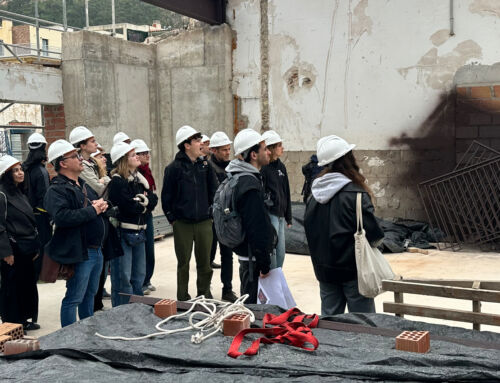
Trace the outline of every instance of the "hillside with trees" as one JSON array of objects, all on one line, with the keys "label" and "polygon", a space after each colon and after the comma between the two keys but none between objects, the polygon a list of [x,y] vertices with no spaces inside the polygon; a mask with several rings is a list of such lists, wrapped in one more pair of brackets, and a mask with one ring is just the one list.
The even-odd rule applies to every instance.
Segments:
[{"label": "hillside with trees", "polygon": [[[183,19],[181,15],[143,2],[139,0],[115,0],[115,19],[116,23],[124,23],[126,22],[139,25],[151,25],[153,21],[159,20],[163,27],[172,28],[178,28],[183,26]],[[111,24],[112,21],[111,0],[89,0],[89,26]],[[85,26],[85,0],[66,0],[67,18],[67,25],[82,28]],[[62,23],[63,18],[62,5],[62,0],[39,0],[39,17],[53,22]],[[34,4],[34,0],[0,0],[0,9],[29,16],[35,16]]]}]

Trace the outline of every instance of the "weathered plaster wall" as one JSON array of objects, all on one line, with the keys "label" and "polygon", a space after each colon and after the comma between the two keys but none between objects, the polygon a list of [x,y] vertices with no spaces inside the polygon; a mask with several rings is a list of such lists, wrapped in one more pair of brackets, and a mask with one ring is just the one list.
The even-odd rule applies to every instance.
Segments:
[{"label": "weathered plaster wall", "polygon": [[[15,104],[10,107],[0,114],[0,125],[7,125],[11,122],[15,121],[22,122],[28,122],[35,126],[42,126],[41,109],[41,105],[27,104]],[[4,103],[0,103],[0,109],[4,108],[8,104]]]},{"label": "weathered plaster wall", "polygon": [[[292,189],[296,200],[303,180],[297,161],[314,151],[317,139],[328,134],[337,134],[356,144],[358,160],[376,194],[382,215],[397,215],[415,218],[423,215],[417,196],[416,183],[452,169],[455,161],[455,99],[453,78],[458,69],[468,64],[491,64],[500,61],[500,46],[490,37],[498,35],[500,3],[496,1],[476,0],[455,0],[454,5],[454,35],[450,36],[450,15],[449,2],[397,0],[319,0],[312,2],[297,0],[275,0],[255,1],[229,0],[227,19],[235,31],[237,44],[233,57],[234,72],[233,89],[241,101],[242,120],[248,117],[248,126],[260,129],[263,124],[254,116],[262,116],[262,99],[267,97],[269,104],[269,126],[282,135],[286,149],[293,152],[287,155],[287,163],[291,168]],[[249,63],[258,63],[268,60],[268,92],[261,93],[259,101],[248,94],[258,95],[265,73],[259,67],[249,67]],[[250,83],[240,80],[249,77],[255,80]],[[255,53],[269,55],[264,60]],[[263,46],[262,41],[268,41],[268,47]],[[261,25],[267,18],[267,26]]]}]

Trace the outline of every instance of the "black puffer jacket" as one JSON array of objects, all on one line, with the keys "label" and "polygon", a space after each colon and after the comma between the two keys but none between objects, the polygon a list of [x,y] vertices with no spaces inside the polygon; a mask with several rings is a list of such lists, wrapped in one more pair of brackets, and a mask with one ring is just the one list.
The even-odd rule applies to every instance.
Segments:
[{"label": "black puffer jacket", "polygon": [[18,241],[22,241],[30,247],[36,250],[39,246],[35,217],[32,209],[27,197],[18,189],[13,192],[8,192],[4,186],[0,184],[0,259],[14,254],[14,250],[12,247],[11,240]]},{"label": "black puffer jacket", "polygon": [[[358,192],[362,192],[362,207],[364,227],[368,241],[373,245],[380,241],[385,236],[382,230],[378,225],[374,213],[374,208],[371,202],[369,195],[365,190],[350,182],[340,187],[342,188],[330,199],[321,203],[314,197],[315,193],[314,186],[312,191],[313,197],[309,199],[306,209],[304,225],[316,278],[321,282],[336,283],[344,282],[356,279],[357,275],[354,247],[354,235],[356,231],[356,197]],[[335,187],[330,187],[331,191]]]},{"label": "black puffer jacket", "polygon": [[[78,183],[62,175],[58,175],[52,179],[44,200],[44,205],[56,227],[52,239],[46,246],[46,250],[51,258],[62,264],[72,264],[88,260],[87,250],[88,246],[102,246],[106,235],[106,225],[103,217],[97,214],[91,202],[98,199],[96,192],[86,185],[84,180],[79,178]],[[85,188],[87,195],[87,206],[84,207],[85,196],[82,188]]]},{"label": "black puffer jacket", "polygon": [[285,165],[278,159],[261,168],[261,173],[264,181],[265,193],[269,195],[272,204],[269,208],[269,212],[274,215],[280,217],[285,217],[286,222],[291,225],[292,221],[291,201],[289,181]]},{"label": "black puffer jacket", "polygon": [[189,222],[200,222],[205,220],[211,218],[211,208],[218,183],[215,173],[208,161],[200,158],[193,163],[186,153],[180,151],[176,155],[174,161],[165,168],[162,195],[162,208],[169,222],[171,223],[178,219]]},{"label": "black puffer jacket", "polygon": [[[117,218],[123,228],[138,230],[142,226],[146,225],[146,215],[152,211],[156,207],[158,200],[157,196],[149,190],[149,185],[144,176],[137,171],[134,175],[130,175],[127,180],[120,175],[114,174],[108,186],[109,190],[108,198],[112,205],[118,207],[119,211]],[[133,199],[139,194],[144,194],[148,199],[148,204],[146,207]]]}]

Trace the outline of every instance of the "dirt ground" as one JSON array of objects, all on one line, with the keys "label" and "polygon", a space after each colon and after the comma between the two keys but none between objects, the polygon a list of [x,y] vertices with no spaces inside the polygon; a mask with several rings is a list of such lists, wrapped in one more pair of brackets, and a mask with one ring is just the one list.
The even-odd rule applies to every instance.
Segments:
[{"label": "dirt ground", "polygon": [[[452,252],[435,250],[426,255],[415,253],[406,253],[385,255],[394,271],[406,279],[446,279],[499,280],[500,264],[500,253],[465,252]],[[284,266],[284,273],[299,308],[305,313],[320,313],[319,287],[314,275],[310,258],[306,256],[287,254]],[[155,243],[156,265],[152,283],[158,289],[151,296],[176,299],[176,261],[173,245],[173,237],[169,237]],[[59,313],[61,301],[65,292],[65,281],[59,281],[54,284],[39,284],[40,306],[39,322],[41,329],[37,331],[31,331],[28,335],[41,336],[60,329]],[[473,304],[469,301],[441,298],[426,297],[405,294],[405,302],[433,306],[467,310],[471,310]],[[215,270],[212,285],[212,292],[215,298],[220,299],[222,287],[220,280],[220,270]],[[472,329],[472,324],[406,316],[409,319],[453,325]],[[393,301],[393,293],[384,293],[376,298],[376,308],[379,313],[383,312],[383,301]],[[196,272],[194,257],[191,262],[190,292],[193,297],[196,293],[195,282]],[[238,262],[235,256],[233,275],[233,290],[239,293]],[[484,303],[481,311],[500,315],[500,305]],[[483,330],[500,332],[500,327],[482,326]],[[104,300],[106,307],[111,308],[111,300]],[[110,291],[109,277],[105,287]]]}]

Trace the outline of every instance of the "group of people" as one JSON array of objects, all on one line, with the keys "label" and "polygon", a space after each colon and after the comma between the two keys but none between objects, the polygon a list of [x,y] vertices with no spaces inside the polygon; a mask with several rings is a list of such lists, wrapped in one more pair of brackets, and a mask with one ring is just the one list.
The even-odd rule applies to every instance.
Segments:
[{"label": "group of people", "polygon": [[[0,314],[2,321],[23,323],[26,330],[38,328],[38,295],[36,285],[44,256],[73,268],[73,276],[66,281],[66,293],[61,306],[61,323],[63,327],[85,318],[102,308],[102,298],[107,294],[103,286],[110,269],[112,306],[128,303],[127,294],[144,295],[155,289],[151,282],[154,266],[154,242],[152,213],[158,202],[155,182],[149,164],[151,151],[142,139],[131,140],[122,131],[116,134],[108,156],[88,128],[81,126],[70,131],[69,140],[56,140],[46,149],[47,141],[37,132],[28,139],[30,152],[24,164],[7,154],[0,158],[0,254],[1,263]],[[233,253],[237,254],[239,262],[240,294],[249,294],[246,303],[257,303],[258,278],[267,278],[271,269],[283,267],[285,256],[285,227],[293,224],[289,181],[286,167],[280,159],[284,151],[283,141],[277,132],[269,130],[261,134],[251,128],[240,131],[232,142],[224,132],[215,132],[210,138],[186,124],[178,130],[175,138],[178,151],[173,161],[165,168],[161,196],[161,207],[173,230],[175,253],[177,260],[177,300],[189,301],[189,268],[193,246],[197,270],[196,295],[212,298],[211,284],[213,268],[221,267],[222,299],[232,303],[238,298],[233,289]],[[354,147],[336,135],[319,139],[317,146],[317,164],[321,170],[309,186],[304,224],[316,277],[319,282],[323,316],[343,313],[347,304],[349,311],[371,312],[375,311],[373,299],[359,295],[354,252],[354,234],[356,230],[356,194],[362,193],[364,227],[367,239],[374,245],[384,237],[375,219],[371,193],[352,153]],[[233,248],[225,245],[224,234],[215,229],[213,218],[214,201],[220,185],[233,181],[232,207],[241,224],[243,237]],[[57,175],[50,180],[45,166],[47,162],[52,164]],[[220,265],[214,262],[219,243]]]}]

